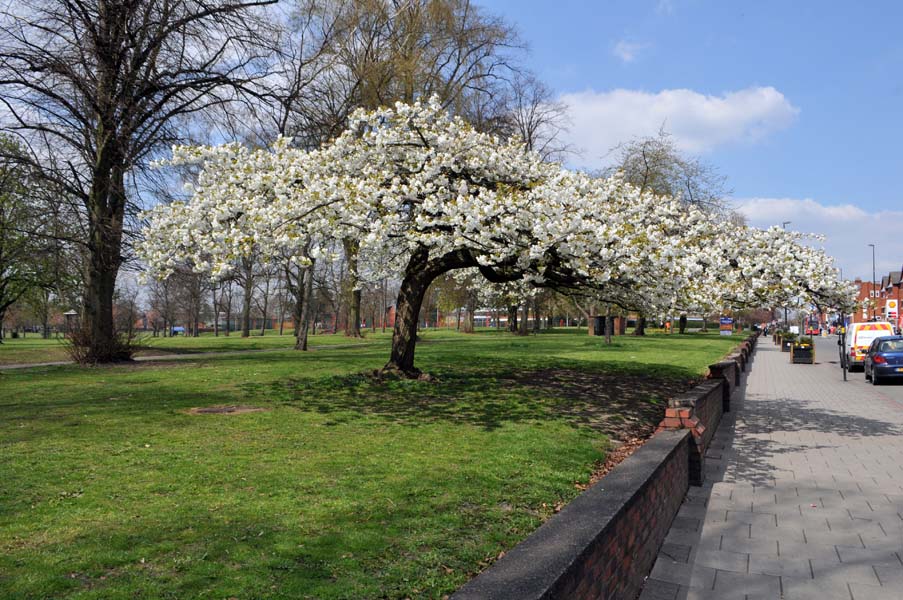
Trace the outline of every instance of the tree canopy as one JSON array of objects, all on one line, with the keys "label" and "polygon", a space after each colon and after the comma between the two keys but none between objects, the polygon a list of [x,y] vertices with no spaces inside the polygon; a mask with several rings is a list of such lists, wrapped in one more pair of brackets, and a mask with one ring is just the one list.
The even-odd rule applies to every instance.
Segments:
[{"label": "tree canopy", "polygon": [[534,286],[594,290],[603,300],[655,314],[673,310],[712,310],[795,295],[821,302],[839,302],[851,293],[838,279],[830,259],[821,251],[800,243],[799,235],[777,229],[757,230],[718,219],[680,200],[636,187],[619,175],[600,179],[547,162],[517,140],[507,141],[479,131],[445,111],[438,99],[351,114],[348,129],[332,143],[311,152],[295,148],[283,137],[270,149],[248,149],[238,144],[175,148],[172,164],[199,163],[202,167],[190,201],[152,209],[141,254],[154,273],[165,273],[187,261],[197,269],[220,276],[234,267],[235,259],[255,250],[265,256],[294,252],[297,261],[325,258],[329,240],[354,238],[362,259],[374,273],[401,278],[392,353],[387,368],[416,374],[413,362],[417,317],[425,291],[436,277],[460,269],[477,269],[489,282],[525,281]]}]

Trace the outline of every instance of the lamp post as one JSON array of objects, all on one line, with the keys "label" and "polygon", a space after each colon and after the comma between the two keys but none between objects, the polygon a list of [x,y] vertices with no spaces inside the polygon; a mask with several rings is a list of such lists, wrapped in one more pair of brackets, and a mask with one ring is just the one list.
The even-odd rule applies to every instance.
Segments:
[{"label": "lamp post", "polygon": [[867,245],[872,248],[872,269],[873,273],[872,282],[871,306],[872,310],[872,318],[874,321],[877,302],[876,279],[875,256],[875,252],[876,246],[873,242]]},{"label": "lamp post", "polygon": [[[788,310],[785,304],[784,313],[784,321],[785,327],[789,327]],[[782,228],[786,230],[787,225],[791,224],[791,221],[785,221],[783,222],[782,223]]]}]

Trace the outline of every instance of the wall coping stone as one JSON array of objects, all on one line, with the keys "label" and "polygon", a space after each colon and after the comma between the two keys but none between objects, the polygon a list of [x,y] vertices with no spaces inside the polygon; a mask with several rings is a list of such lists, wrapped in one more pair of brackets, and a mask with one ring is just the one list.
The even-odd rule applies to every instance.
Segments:
[{"label": "wall coping stone", "polygon": [[698,401],[707,396],[722,385],[722,379],[713,379],[715,378],[702,381],[690,390],[679,395],[669,400],[669,407],[695,407]]}]

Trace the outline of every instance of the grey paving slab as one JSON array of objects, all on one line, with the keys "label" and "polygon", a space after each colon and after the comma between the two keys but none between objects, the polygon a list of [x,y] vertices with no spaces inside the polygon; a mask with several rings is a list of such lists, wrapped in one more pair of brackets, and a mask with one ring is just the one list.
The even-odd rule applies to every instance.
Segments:
[{"label": "grey paving slab", "polygon": [[762,339],[748,373],[732,399],[732,412],[725,415],[707,455],[707,479],[703,486],[691,488],[655,565],[641,600],[733,598],[880,600],[887,598],[903,599],[903,385],[873,386],[866,384],[861,373],[850,373],[848,382],[842,382],[834,339],[816,339],[816,365],[795,365],[767,339]]},{"label": "grey paving slab", "polygon": [[783,596],[784,600],[851,600],[851,593],[848,587],[844,586],[835,586],[808,578],[788,577],[781,577]]},{"label": "grey paving slab", "polygon": [[724,571],[717,571],[713,590],[724,595],[729,594],[743,593],[749,596],[760,598],[779,598],[781,591],[780,577],[753,573],[739,573]]}]

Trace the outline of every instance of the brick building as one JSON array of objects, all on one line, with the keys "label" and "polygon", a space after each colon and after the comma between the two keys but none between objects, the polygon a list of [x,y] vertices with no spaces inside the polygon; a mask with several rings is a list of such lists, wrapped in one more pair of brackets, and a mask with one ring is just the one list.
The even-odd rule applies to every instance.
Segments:
[{"label": "brick building", "polygon": [[852,314],[851,322],[856,323],[874,320],[886,320],[891,322],[897,327],[903,327],[903,315],[901,309],[903,305],[903,283],[901,283],[901,271],[893,271],[882,277],[880,282],[864,281],[857,277],[854,282],[859,291],[857,299],[861,308]]}]

